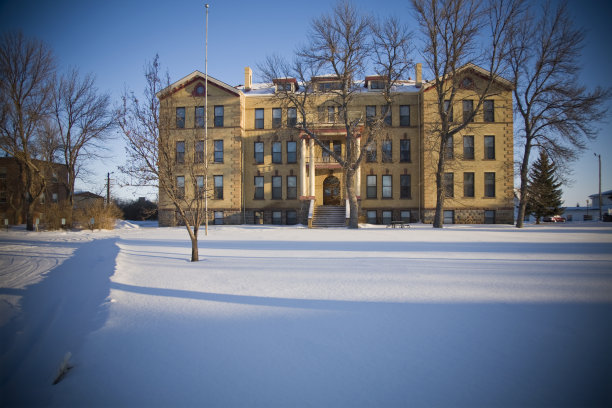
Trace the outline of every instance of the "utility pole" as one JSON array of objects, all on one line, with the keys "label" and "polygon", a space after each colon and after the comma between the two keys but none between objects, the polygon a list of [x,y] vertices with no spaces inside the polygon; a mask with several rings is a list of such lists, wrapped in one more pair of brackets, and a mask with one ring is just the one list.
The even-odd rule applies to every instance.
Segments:
[{"label": "utility pole", "polygon": [[208,106],[207,102],[208,88],[207,60],[208,36],[208,14],[209,4],[205,4],[206,11],[205,32],[205,136],[204,145],[205,153],[204,151],[205,167],[205,186],[204,190],[205,194],[205,236],[208,236],[208,159],[209,161],[208,152],[208,139],[207,135],[208,123]]},{"label": "utility pole", "polygon": [[110,203],[110,172],[108,172],[107,175],[107,197],[106,201],[107,207]]},{"label": "utility pole", "polygon": [[602,212],[602,207],[603,203],[602,203],[601,182],[601,155],[596,153],[593,154],[598,158],[599,170],[599,188],[598,192],[599,208],[599,221],[603,221]]}]

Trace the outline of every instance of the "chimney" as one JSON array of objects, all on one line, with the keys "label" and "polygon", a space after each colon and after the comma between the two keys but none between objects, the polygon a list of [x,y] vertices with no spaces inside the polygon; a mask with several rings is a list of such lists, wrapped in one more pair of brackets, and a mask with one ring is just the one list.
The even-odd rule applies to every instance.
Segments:
[{"label": "chimney", "polygon": [[415,85],[418,89],[419,88],[422,86],[422,65],[421,63],[417,63],[415,69],[416,67],[416,72]]},{"label": "chimney", "polygon": [[244,87],[246,91],[250,91],[252,87],[252,71],[250,67],[245,67],[245,78]]}]

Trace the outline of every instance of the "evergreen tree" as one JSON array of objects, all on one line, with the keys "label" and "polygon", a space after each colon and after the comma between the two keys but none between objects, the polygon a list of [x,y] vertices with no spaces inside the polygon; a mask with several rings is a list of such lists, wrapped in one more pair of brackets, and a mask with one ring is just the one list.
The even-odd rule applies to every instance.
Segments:
[{"label": "evergreen tree", "polygon": [[536,218],[536,223],[539,223],[541,217],[557,215],[562,211],[562,191],[560,187],[562,183],[558,181],[556,174],[556,166],[550,160],[546,152],[542,150],[538,159],[533,165],[529,177],[527,196],[527,214],[533,214]]}]

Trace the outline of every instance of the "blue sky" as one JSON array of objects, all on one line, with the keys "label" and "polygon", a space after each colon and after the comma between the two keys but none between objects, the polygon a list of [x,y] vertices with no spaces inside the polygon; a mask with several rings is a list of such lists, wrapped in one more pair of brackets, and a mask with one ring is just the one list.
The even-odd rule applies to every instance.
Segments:
[{"label": "blue sky", "polygon": [[[143,65],[158,53],[173,82],[196,70],[204,71],[205,1],[191,0],[108,1],[66,0],[45,1],[27,0],[0,0],[0,30],[21,29],[25,35],[41,38],[53,49],[60,71],[75,66],[83,73],[94,72],[99,90],[110,93],[116,102],[125,87],[140,93],[144,87]],[[271,0],[260,2],[237,0],[211,1],[209,11],[208,71],[210,75],[231,85],[243,84],[245,65],[254,68],[254,80],[258,80],[256,65],[273,53],[290,55],[296,46],[304,42],[311,19],[329,10],[334,1],[311,0],[298,2]],[[587,29],[581,76],[584,85],[612,87],[612,47],[608,44],[612,39],[612,6],[604,0],[570,0],[569,7],[576,24]],[[612,123],[601,124],[598,140],[592,143],[573,166],[572,186],[563,186],[565,206],[586,205],[587,196],[597,192],[597,162],[594,152],[602,155],[602,190],[612,189]],[[93,173],[88,181],[80,183],[79,187],[96,192],[103,191],[107,171],[118,173],[117,168],[125,159],[122,140],[118,137],[111,144],[110,158],[92,167]],[[413,23],[408,0],[353,1],[363,11],[382,16],[397,14],[408,24]],[[113,194],[126,198],[138,197],[146,192],[113,186]],[[607,116],[612,118],[612,108]]]}]

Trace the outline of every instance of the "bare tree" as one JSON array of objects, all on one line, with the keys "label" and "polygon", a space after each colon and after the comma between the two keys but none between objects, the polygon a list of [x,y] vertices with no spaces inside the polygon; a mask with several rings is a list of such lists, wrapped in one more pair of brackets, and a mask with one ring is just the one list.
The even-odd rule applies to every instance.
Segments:
[{"label": "bare tree", "polygon": [[36,200],[45,189],[45,177],[41,162],[35,159],[36,149],[35,145],[37,134],[49,112],[51,98],[52,78],[55,67],[51,52],[41,41],[25,38],[22,33],[11,32],[3,35],[0,45],[0,149],[16,160],[19,168],[19,177],[22,187],[20,200],[26,210],[26,225],[28,230],[34,230],[34,208]]},{"label": "bare tree", "polygon": [[[277,57],[268,57],[265,63],[259,67],[266,82],[272,82],[281,78],[296,78],[301,88],[299,92],[283,87],[275,95],[284,106],[295,107],[301,119],[295,125],[339,163],[343,169],[350,210],[349,228],[358,228],[358,205],[354,177],[366,154],[367,149],[383,132],[385,117],[389,115],[395,86],[413,63],[409,57],[411,49],[411,36],[406,27],[393,18],[378,22],[358,12],[348,1],[338,2],[331,13],[312,20],[308,44],[298,50],[292,64]],[[355,95],[361,91],[357,79],[371,66],[385,81],[384,89],[380,95],[384,113],[366,123],[363,112],[355,107]],[[308,112],[317,112],[322,99],[336,108],[338,123],[345,128],[346,140],[344,155],[338,154],[323,141],[317,131],[317,117]],[[318,88],[318,78],[321,74],[330,75],[340,85],[336,88],[327,89],[324,95]],[[365,143],[361,140],[365,135]]]},{"label": "bare tree", "polygon": [[[131,185],[157,187],[173,205],[181,221],[187,229],[192,245],[191,262],[198,261],[198,236],[199,228],[207,214],[204,210],[204,197],[209,193],[204,186],[203,179],[205,170],[204,161],[209,159],[189,154],[178,155],[176,147],[169,133],[174,127],[172,121],[174,116],[164,112],[170,112],[173,107],[171,98],[163,93],[170,83],[167,74],[165,81],[161,78],[159,58],[157,54],[153,61],[146,65],[145,70],[146,86],[142,101],[132,92],[123,92],[122,105],[117,111],[118,123],[126,143],[127,163],[120,168],[131,180]],[[179,166],[187,170],[187,174],[178,172]]]},{"label": "bare tree", "polygon": [[606,112],[605,104],[610,96],[610,89],[597,88],[589,92],[578,80],[580,69],[578,62],[585,35],[583,30],[574,27],[573,19],[569,16],[565,3],[560,4],[555,8],[547,1],[537,17],[528,14],[512,32],[512,48],[508,56],[514,85],[515,112],[519,114],[517,134],[521,140],[519,213],[516,224],[516,228],[522,228],[526,210],[530,156],[533,148],[546,151],[547,155],[558,165],[562,165],[577,158],[580,151],[585,148],[585,142],[596,138],[596,123],[603,119]]},{"label": "bare tree", "polygon": [[[472,0],[412,0],[412,5],[422,33],[423,43],[422,55],[433,77],[432,85],[435,90],[437,110],[433,124],[425,131],[425,135],[435,151],[436,203],[433,228],[442,228],[445,193],[444,176],[446,161],[444,152],[447,145],[454,135],[468,127],[483,104],[484,100],[498,92],[495,82],[499,80],[504,68],[503,64],[508,46],[508,31],[517,20],[521,12],[522,0],[491,0],[487,2]],[[452,108],[462,85],[461,71],[470,64],[479,64],[485,69],[479,69],[477,65],[471,65],[471,69],[475,70],[485,79],[482,84],[472,87],[472,97],[475,102],[470,114],[461,116],[452,114]]]},{"label": "bare tree", "polygon": [[66,193],[71,209],[74,203],[74,188],[76,179],[81,175],[87,163],[96,158],[100,158],[100,152],[105,148],[104,143],[109,139],[109,130],[114,126],[115,122],[110,106],[110,96],[106,94],[99,94],[93,77],[90,73],[81,79],[77,69],[73,69],[55,81],[52,106],[55,125],[59,139],[58,157],[67,166],[68,179],[65,185]]}]

